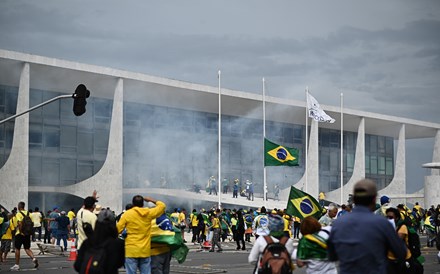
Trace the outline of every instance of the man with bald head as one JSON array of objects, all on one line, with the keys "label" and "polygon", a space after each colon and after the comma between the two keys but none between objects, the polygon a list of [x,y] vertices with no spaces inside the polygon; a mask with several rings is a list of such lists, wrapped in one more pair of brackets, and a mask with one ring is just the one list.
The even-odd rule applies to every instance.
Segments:
[{"label": "man with bald head", "polygon": [[363,179],[355,184],[353,193],[354,207],[352,213],[345,216],[334,221],[328,243],[329,258],[333,261],[339,261],[340,270],[339,274],[352,273],[387,273],[387,251],[390,250],[400,262],[404,263],[406,252],[406,248],[404,242],[399,238],[392,225],[388,222],[386,218],[373,214],[377,193],[376,183],[367,179]]}]

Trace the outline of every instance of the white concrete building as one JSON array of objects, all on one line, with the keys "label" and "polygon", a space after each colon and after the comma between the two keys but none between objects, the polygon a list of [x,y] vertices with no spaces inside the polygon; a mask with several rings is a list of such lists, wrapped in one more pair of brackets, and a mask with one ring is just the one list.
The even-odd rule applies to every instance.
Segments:
[{"label": "white concrete building", "polygon": [[[82,197],[89,196],[94,189],[98,190],[101,204],[119,212],[135,191],[166,196],[181,192],[172,202],[185,197],[184,191],[196,183],[203,187],[210,175],[217,176],[218,118],[218,87],[207,86],[114,69],[9,51],[0,49],[0,119],[6,118],[56,96],[73,93],[78,84],[84,83],[91,92],[85,115],[76,118],[72,112],[72,99],[63,99],[0,125],[0,180],[2,184],[0,204],[9,209],[14,207],[21,200],[48,210],[51,206],[80,207]],[[433,162],[440,161],[440,124],[348,109],[344,109],[344,133],[343,200],[347,198],[357,180],[366,177],[376,180],[381,193],[402,202],[415,199],[427,205],[438,202],[440,175],[436,169],[425,180],[425,191],[410,195],[406,193],[405,140],[436,137],[433,152]],[[307,185],[305,181],[305,102],[266,96],[266,137],[277,143],[299,148],[301,157],[299,167],[267,167],[269,192],[276,183],[285,189],[280,196],[285,203],[290,185],[305,189],[315,197],[323,190],[329,200],[340,202],[340,120],[333,124],[310,122]],[[236,178],[243,182],[248,178],[255,183],[255,193],[262,193],[263,171],[262,95],[226,89],[222,89],[222,177],[231,182]],[[339,106],[322,106],[331,117],[339,118]],[[158,188],[163,182],[170,191]],[[225,196],[225,203],[235,203]]]}]

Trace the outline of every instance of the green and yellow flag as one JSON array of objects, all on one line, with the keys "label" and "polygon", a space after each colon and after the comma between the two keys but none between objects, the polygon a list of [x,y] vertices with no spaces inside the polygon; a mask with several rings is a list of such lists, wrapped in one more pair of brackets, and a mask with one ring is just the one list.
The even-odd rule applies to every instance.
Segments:
[{"label": "green and yellow flag", "polygon": [[265,138],[264,147],[264,166],[298,166],[298,150],[294,148],[290,148],[279,145],[272,142],[266,139]]},{"label": "green and yellow flag", "polygon": [[318,219],[321,217],[322,209],[317,200],[310,195],[292,186],[291,187],[288,203],[286,209],[286,213],[300,218],[301,220],[308,216],[312,216]]}]

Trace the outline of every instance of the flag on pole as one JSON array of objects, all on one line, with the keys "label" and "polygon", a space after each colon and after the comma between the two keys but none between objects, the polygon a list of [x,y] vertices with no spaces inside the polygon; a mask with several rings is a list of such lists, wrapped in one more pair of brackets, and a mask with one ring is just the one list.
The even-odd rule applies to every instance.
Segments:
[{"label": "flag on pole", "polygon": [[318,202],[310,195],[292,186],[291,187],[288,202],[286,209],[286,213],[300,218],[301,220],[308,216],[312,216],[318,219],[320,218],[322,213],[322,209]]},{"label": "flag on pole", "polygon": [[274,143],[270,141],[265,138],[264,143],[264,166],[298,166],[298,150],[294,148],[290,148],[279,145]]},{"label": "flag on pole", "polygon": [[314,119],[315,121],[322,122],[334,123],[335,119],[326,114],[324,110],[320,107],[320,105],[316,99],[311,95],[307,92],[307,99],[308,113],[309,117]]}]

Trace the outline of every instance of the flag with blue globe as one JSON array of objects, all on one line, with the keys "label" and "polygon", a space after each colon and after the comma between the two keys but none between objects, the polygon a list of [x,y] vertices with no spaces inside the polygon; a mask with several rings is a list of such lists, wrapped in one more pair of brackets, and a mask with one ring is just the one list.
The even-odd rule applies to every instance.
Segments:
[{"label": "flag with blue globe", "polygon": [[265,140],[264,147],[265,155],[264,160],[265,158],[265,166],[298,166],[298,150],[294,148],[284,147],[286,146],[279,145],[266,139]]},{"label": "flag with blue globe", "polygon": [[319,220],[322,214],[322,209],[317,200],[310,195],[292,186],[291,185],[291,190],[289,196],[288,203],[286,209],[287,214],[295,216],[300,218],[301,220],[308,216],[312,216]]}]

